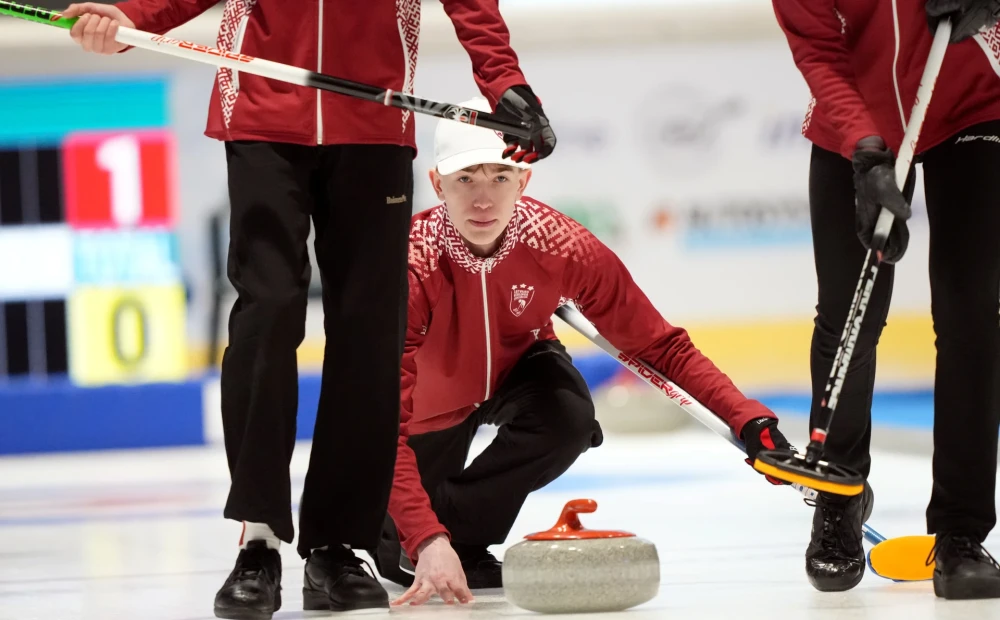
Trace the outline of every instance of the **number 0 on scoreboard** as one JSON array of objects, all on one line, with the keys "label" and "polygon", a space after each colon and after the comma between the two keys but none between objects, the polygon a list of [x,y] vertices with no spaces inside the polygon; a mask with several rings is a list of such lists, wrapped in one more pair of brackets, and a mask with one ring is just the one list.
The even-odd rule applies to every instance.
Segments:
[{"label": "number 0 on scoreboard", "polygon": [[185,323],[184,319],[185,301],[183,287],[170,285],[129,288],[95,287],[80,287],[71,294],[68,305],[70,374],[78,385],[96,385],[116,383],[174,381],[183,379],[187,371]]}]

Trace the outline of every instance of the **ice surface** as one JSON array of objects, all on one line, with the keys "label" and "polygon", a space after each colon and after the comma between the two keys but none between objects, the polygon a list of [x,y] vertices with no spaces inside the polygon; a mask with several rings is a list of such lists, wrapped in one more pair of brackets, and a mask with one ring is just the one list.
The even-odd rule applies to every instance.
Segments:
[{"label": "ice surface", "polygon": [[[585,527],[627,529],[656,543],[662,562],[662,586],[658,598],[626,613],[602,615],[632,620],[698,618],[830,620],[863,619],[1000,619],[1000,601],[956,602],[935,599],[930,583],[897,584],[868,573],[859,587],[847,593],[824,594],[811,589],[802,570],[812,514],[793,490],[771,486],[743,462],[734,448],[708,433],[697,429],[657,436],[608,436],[603,446],[584,455],[564,477],[529,498],[506,545],[493,549],[498,555],[525,534],[552,526],[566,500],[585,496],[599,501],[598,513],[583,516]],[[224,454],[220,447],[8,458],[0,459],[0,617],[4,620],[199,620],[212,618],[212,599],[234,562],[240,525],[221,519],[228,478]],[[924,533],[924,510],[930,488],[930,461],[925,457],[876,452],[872,477],[877,499],[870,525],[886,536]],[[391,610],[391,617],[437,619],[538,617],[504,602],[501,592],[481,593],[473,607],[446,607],[440,603]],[[284,607],[274,617],[279,620],[336,616],[301,610],[302,563],[291,545],[283,545]],[[309,446],[300,443],[292,465],[294,499],[300,493]],[[477,439],[474,455],[491,436],[487,433]],[[403,591],[389,583],[392,597]]]}]

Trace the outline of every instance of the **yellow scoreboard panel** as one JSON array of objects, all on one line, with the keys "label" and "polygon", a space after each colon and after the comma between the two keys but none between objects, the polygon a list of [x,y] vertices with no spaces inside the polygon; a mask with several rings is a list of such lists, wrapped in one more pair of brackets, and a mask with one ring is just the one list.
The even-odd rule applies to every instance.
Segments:
[{"label": "yellow scoreboard panel", "polygon": [[89,286],[77,288],[70,296],[67,310],[69,325],[69,372],[78,385],[99,385],[111,383],[152,382],[182,380],[187,372],[185,321],[185,296],[183,288],[177,285],[114,287]]}]

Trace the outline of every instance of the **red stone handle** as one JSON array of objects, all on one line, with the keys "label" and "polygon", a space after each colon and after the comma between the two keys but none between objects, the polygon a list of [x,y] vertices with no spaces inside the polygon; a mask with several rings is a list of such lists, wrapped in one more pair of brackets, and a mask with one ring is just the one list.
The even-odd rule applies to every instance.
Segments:
[{"label": "red stone handle", "polygon": [[584,529],[578,515],[581,513],[594,513],[597,508],[597,501],[590,499],[576,499],[570,501],[565,505],[557,523],[550,531],[554,532],[567,533],[571,531],[580,531]]},{"label": "red stone handle", "polygon": [[597,508],[597,501],[590,499],[575,499],[566,503],[555,526],[544,532],[540,532],[528,535],[525,539],[532,540],[588,539],[630,537],[635,535],[627,532],[589,530],[583,527],[578,515],[582,513],[594,513]]}]

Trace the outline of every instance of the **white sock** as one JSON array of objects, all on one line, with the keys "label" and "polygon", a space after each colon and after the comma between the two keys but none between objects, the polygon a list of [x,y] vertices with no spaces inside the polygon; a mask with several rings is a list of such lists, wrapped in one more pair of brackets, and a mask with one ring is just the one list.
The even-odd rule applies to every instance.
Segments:
[{"label": "white sock", "polygon": [[243,522],[243,533],[241,537],[240,548],[245,549],[248,542],[255,540],[264,540],[270,549],[279,550],[280,541],[268,525],[263,523]]}]

